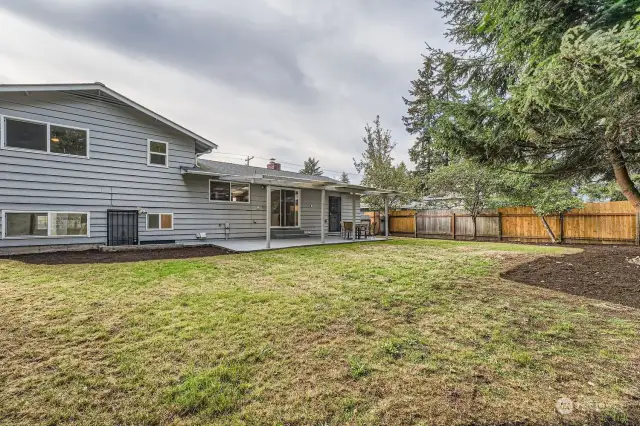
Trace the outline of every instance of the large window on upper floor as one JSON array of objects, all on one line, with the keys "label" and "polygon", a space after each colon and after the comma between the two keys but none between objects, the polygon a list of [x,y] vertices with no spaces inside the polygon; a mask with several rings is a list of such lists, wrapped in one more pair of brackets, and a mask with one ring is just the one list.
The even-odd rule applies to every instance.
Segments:
[{"label": "large window on upper floor", "polygon": [[6,148],[33,151],[39,151],[53,154],[83,157],[89,157],[89,130],[44,122],[8,117],[2,117],[1,123],[2,127],[2,147]]},{"label": "large window on upper floor", "polygon": [[210,201],[236,202],[249,203],[250,199],[250,183],[239,183],[224,181],[210,180],[210,186],[209,191],[210,197]]},{"label": "large window on upper floor", "polygon": [[168,144],[167,142],[152,140],[148,140],[148,165],[152,166],[163,167],[168,167]]}]

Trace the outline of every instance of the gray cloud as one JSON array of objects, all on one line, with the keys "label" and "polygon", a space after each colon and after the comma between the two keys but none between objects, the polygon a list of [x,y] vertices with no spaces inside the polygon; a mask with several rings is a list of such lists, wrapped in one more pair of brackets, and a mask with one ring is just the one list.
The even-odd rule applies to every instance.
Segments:
[{"label": "gray cloud", "polygon": [[[195,91],[188,95],[189,112],[173,105],[160,95],[156,96],[166,108],[165,115],[194,121],[200,133],[221,138],[221,151],[249,155],[275,156],[284,161],[300,163],[308,156],[319,157],[324,168],[352,170],[351,157],[358,157],[363,147],[361,140],[364,125],[380,113],[384,127],[389,127],[398,143],[397,159],[406,159],[410,141],[400,119],[405,110],[401,97],[406,93],[420,63],[425,41],[438,46],[447,45],[442,36],[444,25],[430,0],[37,0],[0,0],[0,8],[37,26],[60,40],[68,39],[134,59],[132,69],[153,71],[154,64],[176,70],[179,76],[154,80],[155,85],[146,87],[145,94],[159,83],[175,87],[174,96],[180,96],[181,79],[188,80]],[[64,59],[69,52],[62,50],[56,58],[56,67],[62,76],[105,76],[105,83],[135,86],[138,76],[119,75],[120,69],[108,63],[109,72],[101,73],[101,61],[91,65],[76,57]],[[38,61],[38,53],[27,49],[11,49],[15,44],[5,49],[16,64]],[[51,69],[35,67],[35,78],[50,81]],[[18,66],[11,76],[14,81],[21,78]]]},{"label": "gray cloud", "polygon": [[[177,3],[175,7],[143,1],[127,2],[110,2],[58,3],[41,0],[6,0],[1,4],[5,9],[47,26],[57,31],[62,31],[89,38],[96,42],[105,44],[133,56],[149,58],[209,78],[221,81],[245,91],[302,103],[312,103],[317,95],[316,90],[308,84],[296,57],[299,45],[314,37],[313,30],[301,26],[291,19],[275,14],[272,10],[264,9],[263,13],[270,13],[274,24],[260,26],[240,19],[234,16],[210,11],[190,11]],[[62,17],[61,21],[51,17]]]}]

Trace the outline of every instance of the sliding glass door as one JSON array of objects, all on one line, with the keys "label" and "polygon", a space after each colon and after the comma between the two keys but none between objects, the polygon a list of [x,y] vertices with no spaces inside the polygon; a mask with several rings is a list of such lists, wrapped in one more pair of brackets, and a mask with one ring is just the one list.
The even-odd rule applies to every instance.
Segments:
[{"label": "sliding glass door", "polygon": [[271,227],[299,227],[299,222],[300,190],[279,189],[271,191]]}]

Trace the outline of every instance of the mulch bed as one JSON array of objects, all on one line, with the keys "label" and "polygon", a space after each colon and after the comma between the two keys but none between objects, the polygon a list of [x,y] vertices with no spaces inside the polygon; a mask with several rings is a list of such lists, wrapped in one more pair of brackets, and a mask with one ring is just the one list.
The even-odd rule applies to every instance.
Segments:
[{"label": "mulch bed", "polygon": [[120,263],[167,259],[183,259],[224,255],[233,253],[233,251],[213,246],[208,246],[204,247],[191,247],[168,249],[161,249],[134,251],[112,252],[101,252],[97,250],[44,253],[19,255],[4,257],[0,257],[0,259],[9,259],[31,264],[53,265],[68,264]]},{"label": "mulch bed", "polygon": [[571,294],[592,298],[640,309],[640,247],[632,246],[602,246],[585,246],[581,247],[584,251],[580,253],[561,257],[544,257],[528,263],[523,264],[500,275],[505,279],[555,290]]}]

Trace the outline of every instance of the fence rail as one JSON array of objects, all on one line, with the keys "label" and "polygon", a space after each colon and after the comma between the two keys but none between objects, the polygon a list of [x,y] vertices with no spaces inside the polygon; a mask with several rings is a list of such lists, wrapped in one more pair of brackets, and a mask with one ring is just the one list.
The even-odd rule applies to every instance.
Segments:
[{"label": "fence rail", "polygon": [[[545,218],[557,239],[565,243],[594,244],[633,244],[640,245],[640,215],[629,202],[611,202],[607,203],[586,203],[583,209],[574,210],[561,215],[549,216]],[[461,210],[431,210],[421,211],[409,210],[407,211],[390,211],[389,216],[389,230],[392,235],[412,236],[418,238],[470,239],[474,237],[472,216]],[[545,228],[542,219],[534,213],[532,207],[511,207],[486,211],[477,218],[477,238],[484,239],[518,242],[538,242],[550,241],[550,237]]]}]

